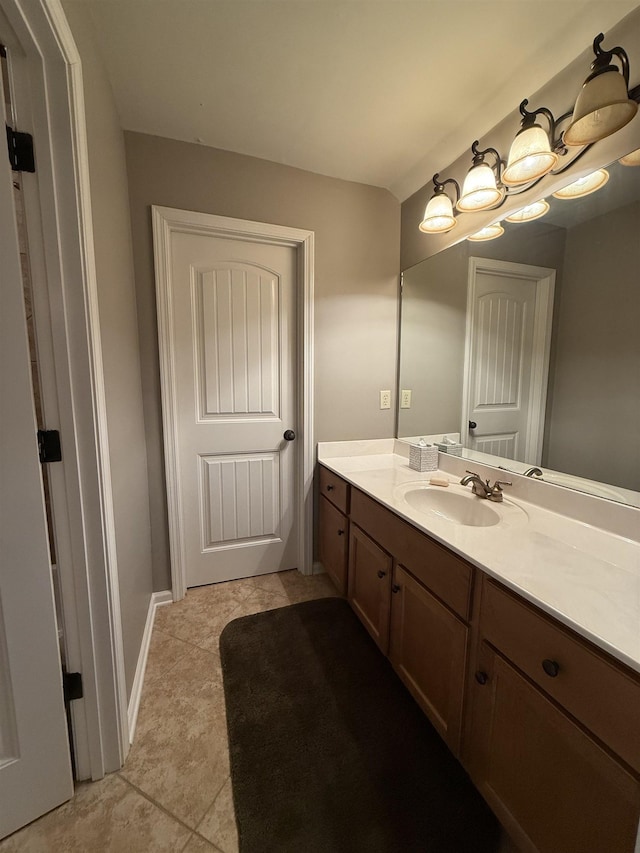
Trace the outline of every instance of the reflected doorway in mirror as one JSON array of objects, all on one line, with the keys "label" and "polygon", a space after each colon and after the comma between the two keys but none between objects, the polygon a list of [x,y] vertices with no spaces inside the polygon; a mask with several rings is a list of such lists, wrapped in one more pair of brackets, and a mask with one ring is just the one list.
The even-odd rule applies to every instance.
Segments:
[{"label": "reflected doorway in mirror", "polygon": [[461,430],[463,443],[467,448],[523,461],[528,460],[537,464],[541,462],[548,377],[555,277],[555,269],[483,258],[470,257],[469,261],[465,358]]}]

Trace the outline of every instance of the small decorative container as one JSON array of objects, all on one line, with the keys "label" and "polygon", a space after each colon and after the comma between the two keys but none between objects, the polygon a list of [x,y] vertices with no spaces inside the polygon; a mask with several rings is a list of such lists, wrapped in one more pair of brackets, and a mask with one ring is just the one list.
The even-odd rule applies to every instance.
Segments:
[{"label": "small decorative container", "polygon": [[414,470],[421,472],[437,471],[438,467],[438,448],[434,445],[428,445],[410,444],[409,463],[409,467]]}]

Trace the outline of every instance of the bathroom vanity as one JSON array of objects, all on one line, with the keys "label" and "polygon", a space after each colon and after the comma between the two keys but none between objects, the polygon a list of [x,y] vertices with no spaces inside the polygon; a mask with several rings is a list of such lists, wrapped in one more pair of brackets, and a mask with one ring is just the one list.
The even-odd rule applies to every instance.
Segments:
[{"label": "bathroom vanity", "polygon": [[465,768],[514,841],[527,853],[634,853],[636,847],[640,809],[640,544],[548,509],[527,499],[541,484],[514,484],[514,496],[492,505],[458,484],[466,460],[446,460],[449,488],[428,487],[429,475],[410,470],[401,443],[391,441],[319,445],[320,561],[426,715]]}]

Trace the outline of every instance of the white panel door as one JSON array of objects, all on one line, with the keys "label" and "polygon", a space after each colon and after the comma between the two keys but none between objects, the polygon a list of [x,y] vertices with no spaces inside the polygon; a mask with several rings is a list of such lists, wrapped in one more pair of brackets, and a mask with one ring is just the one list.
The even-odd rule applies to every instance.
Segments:
[{"label": "white panel door", "polygon": [[30,363],[10,168],[4,151],[0,159],[0,256],[2,260],[0,288],[0,838],[8,834],[70,798],[74,794],[64,704],[51,571],[30,370]]},{"label": "white panel door", "polygon": [[298,551],[297,513],[294,506],[295,440],[285,441],[285,432],[296,429],[295,319],[296,253],[292,247],[212,235],[173,231],[170,240],[170,279],[174,348],[179,490],[184,538],[187,587],[295,568]]},{"label": "white panel door", "polygon": [[510,264],[488,260],[477,265],[471,264],[467,332],[466,398],[463,408],[466,412],[462,435],[467,435],[466,446],[474,450],[516,460],[539,463],[544,419],[552,301],[549,295],[553,280],[552,271],[520,264]]}]

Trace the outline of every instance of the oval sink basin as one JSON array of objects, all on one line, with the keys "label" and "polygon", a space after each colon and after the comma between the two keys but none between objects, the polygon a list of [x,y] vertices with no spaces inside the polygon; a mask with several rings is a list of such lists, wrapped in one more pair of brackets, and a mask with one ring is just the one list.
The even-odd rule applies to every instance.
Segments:
[{"label": "oval sink basin", "polygon": [[455,484],[445,488],[418,481],[414,481],[397,487],[394,494],[395,498],[414,510],[433,520],[441,520],[453,524],[472,527],[491,527],[497,525],[508,527],[526,524],[528,517],[525,511],[511,501],[506,499],[501,502],[492,502],[477,497],[468,489]]},{"label": "oval sink basin", "polygon": [[490,504],[474,496],[446,490],[426,487],[419,487],[407,491],[404,496],[406,502],[416,510],[438,516],[452,522],[467,526],[487,527],[497,524],[501,521],[501,516]]}]

